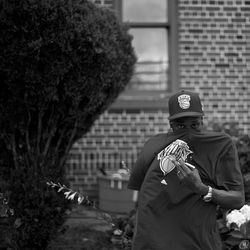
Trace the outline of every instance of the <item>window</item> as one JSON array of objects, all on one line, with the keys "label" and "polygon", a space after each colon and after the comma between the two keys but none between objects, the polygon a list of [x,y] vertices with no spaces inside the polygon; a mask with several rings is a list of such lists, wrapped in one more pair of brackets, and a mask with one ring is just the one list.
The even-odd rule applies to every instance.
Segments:
[{"label": "window", "polygon": [[179,83],[178,76],[178,52],[177,25],[177,5],[178,1],[174,0],[113,0],[113,6],[120,20],[128,25],[129,31],[133,37],[133,46],[138,59],[133,76],[125,91],[121,93],[119,97],[111,108],[118,109],[166,109],[168,96],[173,92],[177,91]]},{"label": "window", "polygon": [[163,0],[123,0],[121,13],[122,21],[128,24],[130,28],[129,32],[133,35],[133,43],[138,59],[134,76],[131,82],[130,87],[137,90],[166,90],[168,78],[167,76],[168,68],[168,52],[167,48],[168,38],[167,5],[167,1]]},{"label": "window", "polygon": [[178,73],[177,39],[177,0],[114,0],[114,6],[121,21],[129,26],[129,32],[133,37],[133,46],[138,59],[137,62],[134,75],[127,89],[120,99],[129,99],[134,100],[137,98],[147,100],[159,100],[159,96],[166,96],[170,93],[178,88]]}]

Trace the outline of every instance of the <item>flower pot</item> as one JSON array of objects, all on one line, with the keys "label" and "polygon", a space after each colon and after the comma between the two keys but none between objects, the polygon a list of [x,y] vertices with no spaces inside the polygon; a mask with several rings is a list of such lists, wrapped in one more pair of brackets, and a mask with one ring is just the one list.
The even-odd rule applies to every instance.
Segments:
[{"label": "flower pot", "polygon": [[129,178],[125,176],[119,177],[119,175],[114,175],[110,174],[106,176],[99,176],[98,178],[99,192],[99,208],[104,211],[108,212],[123,213],[127,213],[131,211],[135,207],[135,203],[137,200],[137,193],[138,192],[127,189],[128,179]]}]

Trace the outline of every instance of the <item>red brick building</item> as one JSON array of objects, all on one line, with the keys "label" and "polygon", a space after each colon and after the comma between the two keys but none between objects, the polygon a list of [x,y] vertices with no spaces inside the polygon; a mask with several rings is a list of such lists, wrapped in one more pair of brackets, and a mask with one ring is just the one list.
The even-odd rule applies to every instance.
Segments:
[{"label": "red brick building", "polygon": [[109,169],[119,168],[122,159],[131,167],[140,149],[144,142],[151,136],[169,129],[168,122],[167,101],[170,94],[180,89],[192,90],[198,92],[202,100],[205,113],[205,125],[209,127],[216,122],[232,122],[237,124],[241,133],[250,133],[250,0],[126,0],[95,0],[94,2],[102,7],[113,9],[122,22],[126,22],[130,28],[129,32],[134,36],[133,43],[138,59],[134,77],[125,92],[121,94],[114,104],[97,120],[89,133],[76,143],[72,149],[67,168],[68,176],[72,187],[82,192],[97,195],[97,168],[102,167]]}]

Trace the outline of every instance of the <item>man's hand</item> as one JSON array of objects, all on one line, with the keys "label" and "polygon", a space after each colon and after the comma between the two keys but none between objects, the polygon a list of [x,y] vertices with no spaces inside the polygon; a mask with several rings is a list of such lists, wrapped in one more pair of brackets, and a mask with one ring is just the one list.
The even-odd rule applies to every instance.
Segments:
[{"label": "man's hand", "polygon": [[186,165],[184,161],[181,160],[177,161],[174,158],[173,162],[175,165],[177,169],[177,175],[181,182],[186,185],[192,190],[196,193],[203,195],[207,193],[208,189],[208,187],[204,184],[203,183],[201,179],[198,171],[196,168],[192,169]]},{"label": "man's hand", "polygon": [[[177,169],[177,175],[181,182],[188,186],[188,187],[196,193],[202,196],[206,195],[208,192],[208,186],[204,185],[200,177],[199,173],[197,169],[192,169],[185,165],[186,164],[182,161],[176,161],[176,159],[171,160],[175,165]],[[245,189],[239,190],[222,190],[214,188],[213,187],[212,196],[212,200],[215,204],[219,205],[224,208],[231,209],[238,209],[242,207],[245,201],[244,190]]]}]

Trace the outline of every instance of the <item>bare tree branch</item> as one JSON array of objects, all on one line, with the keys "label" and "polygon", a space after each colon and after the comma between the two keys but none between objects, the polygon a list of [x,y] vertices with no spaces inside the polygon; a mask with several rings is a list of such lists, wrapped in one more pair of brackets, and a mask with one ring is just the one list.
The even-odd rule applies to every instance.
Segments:
[{"label": "bare tree branch", "polygon": [[66,148],[64,152],[64,154],[60,160],[59,165],[61,167],[63,166],[67,158],[69,152],[72,146],[77,132],[77,130],[78,122],[79,122],[76,118],[74,125],[74,127],[71,134]]},{"label": "bare tree branch", "polygon": [[40,145],[41,140],[42,128],[42,111],[39,111],[38,116],[37,132],[37,140],[36,149],[37,155],[40,155],[41,154]]},{"label": "bare tree branch", "polygon": [[10,138],[10,143],[13,156],[13,160],[15,168],[16,169],[18,169],[18,157],[16,145],[16,142],[14,133],[13,133]]}]

